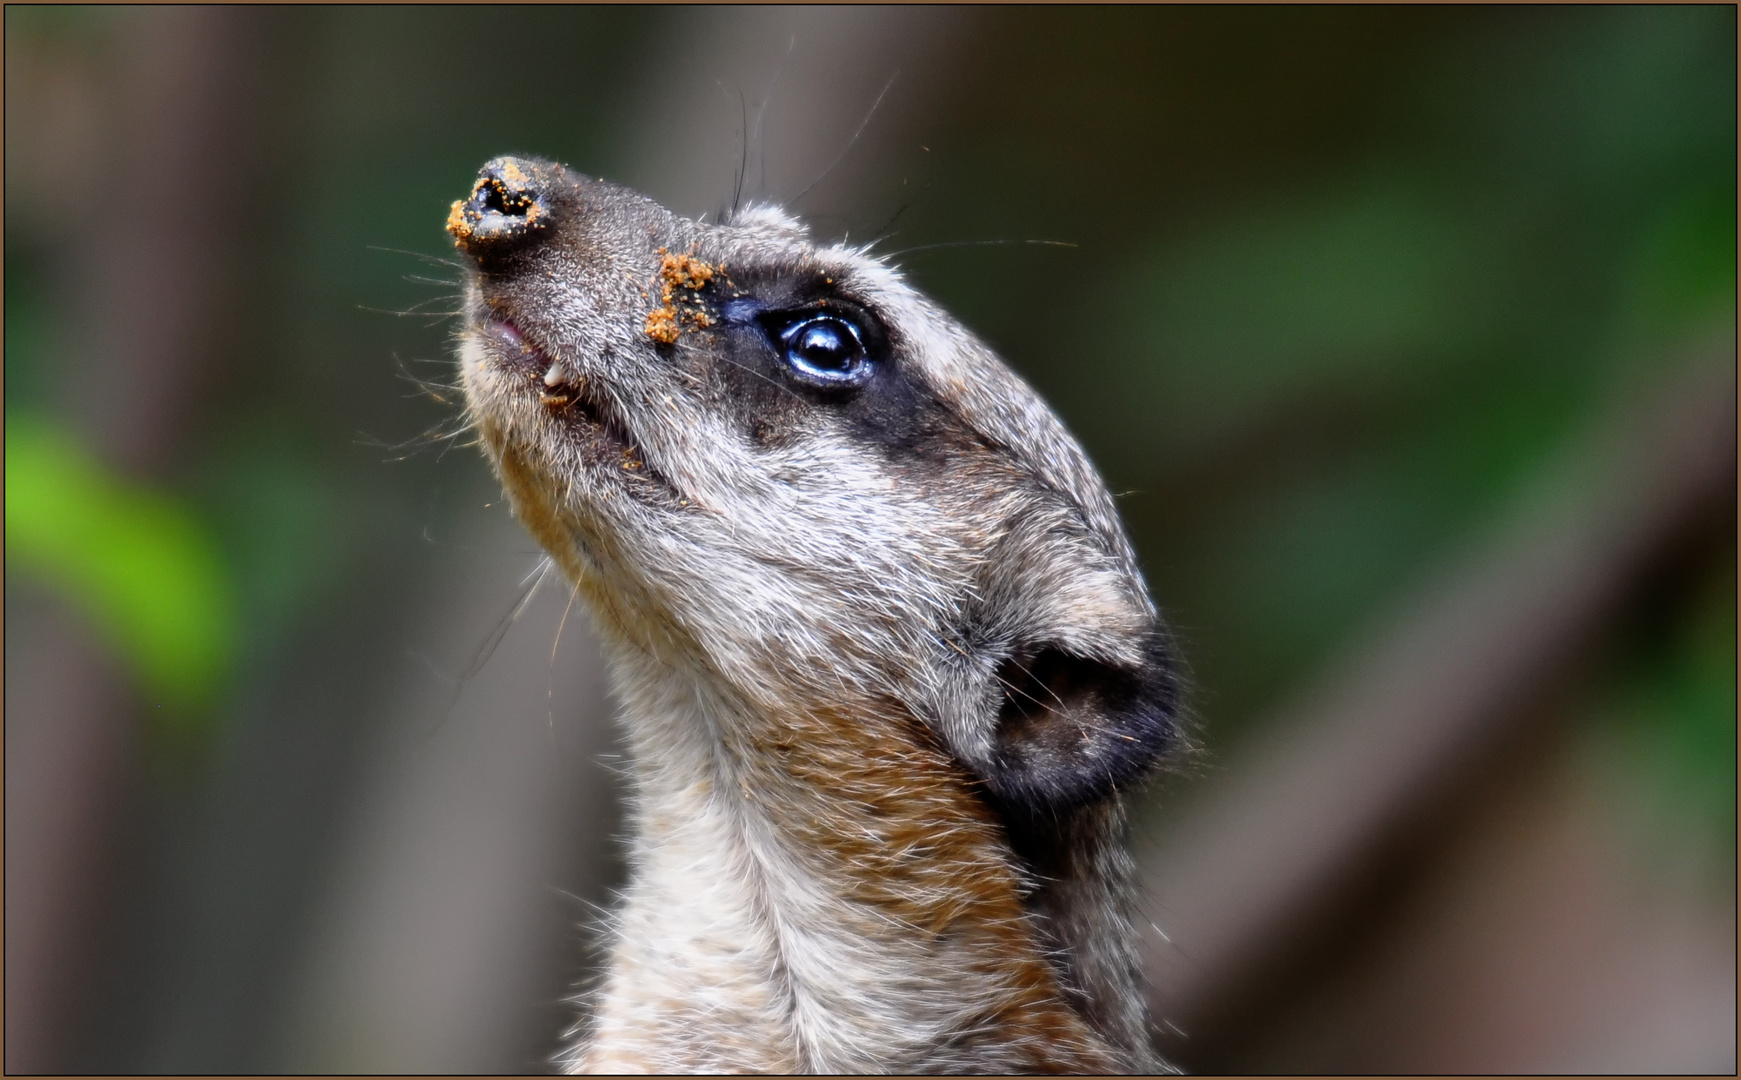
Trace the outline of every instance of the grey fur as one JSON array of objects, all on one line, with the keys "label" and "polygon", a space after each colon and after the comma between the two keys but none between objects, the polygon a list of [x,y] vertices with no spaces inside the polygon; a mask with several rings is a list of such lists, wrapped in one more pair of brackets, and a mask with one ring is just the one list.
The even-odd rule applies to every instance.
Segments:
[{"label": "grey fur", "polygon": [[[457,241],[478,263],[459,351],[471,415],[518,513],[588,600],[608,646],[635,760],[634,864],[613,963],[591,1032],[565,1061],[572,1068],[1003,1071],[1161,1067],[1151,1054],[1135,945],[1121,790],[1143,777],[1175,738],[1173,682],[1166,639],[1107,490],[1078,446],[1040,399],[968,332],[866,251],[814,243],[800,224],[774,207],[751,207],[719,226],[679,218],[641,196],[544,162],[498,158],[449,220]],[[900,730],[910,716],[913,762],[948,761],[933,785],[967,814],[936,850],[992,851],[998,871],[953,897],[950,867],[915,866],[911,902],[931,910],[993,910],[999,880],[1021,895],[1021,927],[988,922],[974,939],[902,924],[906,893],[879,907],[851,874],[891,853],[854,847],[877,821],[769,757],[770,733],[804,729],[847,740]],[[874,376],[864,389],[825,393],[792,378],[766,320],[785,310],[825,310],[863,321]],[[1029,985],[984,954],[1001,941],[1042,954],[1064,1016],[1055,1040],[997,1025]],[[855,855],[817,855],[836,838]],[[1005,684],[1033,673],[1021,700]]]}]

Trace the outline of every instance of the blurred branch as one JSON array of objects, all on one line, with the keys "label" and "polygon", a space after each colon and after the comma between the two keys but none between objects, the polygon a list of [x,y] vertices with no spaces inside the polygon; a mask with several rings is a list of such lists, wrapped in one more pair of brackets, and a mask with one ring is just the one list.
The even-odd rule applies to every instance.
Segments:
[{"label": "blurred branch", "polygon": [[[256,19],[237,8],[166,8],[119,12],[112,66],[92,78],[107,85],[113,143],[97,166],[63,178],[54,172],[60,162],[29,145],[18,155],[43,189],[63,181],[88,197],[57,216],[53,194],[24,205],[19,233],[39,232],[73,284],[59,305],[62,317],[91,336],[75,345],[62,379],[63,404],[111,467],[128,474],[162,474],[176,458],[203,388],[220,368],[221,339],[216,333],[231,317],[239,254],[248,242],[236,219],[246,200],[247,89],[253,86]],[[78,1071],[99,1023],[116,915],[128,902],[113,878],[137,813],[136,696],[85,623],[32,598],[7,611],[20,651],[7,653],[6,772],[6,1068],[8,1072]]]},{"label": "blurred branch", "polygon": [[[131,472],[162,473],[174,460],[205,392],[226,367],[247,249],[252,239],[246,217],[255,161],[250,112],[257,100],[262,22],[253,12],[219,7],[188,7],[124,13],[129,31],[116,35],[121,48],[113,94],[116,140],[106,184],[97,185],[98,215],[81,239],[87,295],[75,298],[94,316],[84,377],[72,381],[71,408],[112,462]],[[94,380],[105,392],[90,392]]]},{"label": "blurred branch", "polygon": [[1644,580],[1687,535],[1733,504],[1736,480],[1735,330],[1732,325],[1697,349],[1660,392],[1633,396],[1607,416],[1553,475],[1528,493],[1518,514],[1263,730],[1272,734],[1220,770],[1195,801],[1179,810],[1144,858],[1147,897],[1159,925],[1146,944],[1155,1016],[1184,1037],[1212,1031],[1243,1004],[1261,976],[1289,962],[1396,852],[1400,831],[1431,813],[1522,733],[1524,710],[1596,640]]}]

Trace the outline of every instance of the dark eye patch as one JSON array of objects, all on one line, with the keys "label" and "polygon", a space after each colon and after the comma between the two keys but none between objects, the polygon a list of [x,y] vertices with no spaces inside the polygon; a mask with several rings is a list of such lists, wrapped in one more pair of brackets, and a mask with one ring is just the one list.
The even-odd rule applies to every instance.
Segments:
[{"label": "dark eye patch", "polygon": [[759,330],[761,338],[776,360],[781,375],[791,382],[813,390],[840,392],[859,388],[869,382],[888,355],[887,335],[879,320],[861,305],[830,294],[798,305],[774,303],[760,294],[740,293],[717,302],[719,321],[736,330]]},{"label": "dark eye patch", "polygon": [[754,324],[759,316],[767,310],[767,306],[754,296],[734,296],[720,302],[718,306],[720,320],[729,325],[742,326]]},{"label": "dark eye patch", "polygon": [[723,332],[716,341],[723,363],[719,374],[733,390],[748,436],[758,445],[775,446],[819,429],[817,423],[891,459],[932,470],[959,451],[981,449],[979,438],[921,382],[904,369],[896,336],[872,308],[844,295],[830,279],[807,273],[758,272],[734,266],[731,282],[711,304]]}]

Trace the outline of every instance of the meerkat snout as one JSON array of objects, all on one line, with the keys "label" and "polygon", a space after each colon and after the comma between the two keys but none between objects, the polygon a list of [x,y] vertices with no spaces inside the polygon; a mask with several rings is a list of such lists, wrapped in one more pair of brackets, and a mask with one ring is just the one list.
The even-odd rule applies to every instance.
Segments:
[{"label": "meerkat snout", "polygon": [[457,244],[482,263],[507,251],[537,233],[547,219],[547,209],[530,174],[514,158],[501,158],[486,164],[468,198],[453,205],[447,225]]},{"label": "meerkat snout", "polygon": [[609,649],[636,768],[635,856],[611,971],[576,1065],[599,1069],[1119,1069],[1151,1066],[1131,926],[1120,794],[1142,780],[1178,739],[1174,658],[1106,489],[1076,444],[1042,402],[982,344],[867,251],[812,242],[802,225],[774,207],[753,207],[717,225],[683,219],[635,193],[539,160],[496,158],[447,219],[456,244],[475,261],[459,348],[470,415],[518,514],[584,595]]}]

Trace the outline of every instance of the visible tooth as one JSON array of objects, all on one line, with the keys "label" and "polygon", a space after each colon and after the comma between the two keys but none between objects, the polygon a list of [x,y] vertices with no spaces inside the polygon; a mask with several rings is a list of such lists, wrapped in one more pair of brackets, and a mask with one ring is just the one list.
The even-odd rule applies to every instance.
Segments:
[{"label": "visible tooth", "polygon": [[543,381],[546,386],[553,388],[558,386],[567,381],[568,373],[560,360],[553,360],[546,372]]}]

